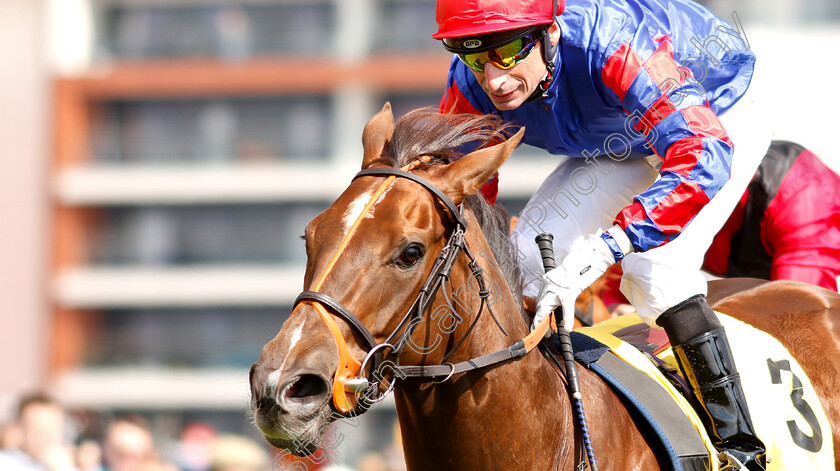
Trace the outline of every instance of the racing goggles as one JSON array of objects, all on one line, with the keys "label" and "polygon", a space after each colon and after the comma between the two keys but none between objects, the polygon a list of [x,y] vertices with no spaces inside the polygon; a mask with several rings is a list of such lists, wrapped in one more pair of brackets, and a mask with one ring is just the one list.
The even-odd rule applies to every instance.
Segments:
[{"label": "racing goggles", "polygon": [[484,72],[485,66],[488,62],[501,69],[509,69],[526,59],[538,41],[542,37],[540,27],[518,30],[465,38],[447,38],[443,40],[444,47],[451,52],[456,53],[460,59],[471,69],[477,72]]}]

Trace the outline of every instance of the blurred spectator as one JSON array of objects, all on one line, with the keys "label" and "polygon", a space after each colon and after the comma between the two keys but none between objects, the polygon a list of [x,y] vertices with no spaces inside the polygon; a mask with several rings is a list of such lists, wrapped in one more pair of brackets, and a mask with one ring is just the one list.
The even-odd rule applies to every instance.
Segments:
[{"label": "blurred spectator", "polygon": [[18,448],[4,451],[0,455],[0,468],[4,471],[76,471],[70,449],[64,445],[65,417],[63,407],[54,398],[42,393],[35,393],[22,398],[18,407],[16,422],[19,432],[19,439]]},{"label": "blurred spectator", "polygon": [[356,466],[358,471],[405,471],[407,468],[405,463],[399,422],[395,420],[393,424],[392,433],[392,442],[380,453],[370,453],[363,456],[358,461]]},{"label": "blurred spectator", "polygon": [[225,435],[217,437],[210,450],[210,471],[270,471],[270,460],[267,451],[248,438],[230,435]]},{"label": "blurred spectator", "polygon": [[400,425],[398,420],[394,420],[392,431],[392,444],[382,453],[387,461],[389,471],[406,471],[407,467],[404,454]]},{"label": "blurred spectator", "polygon": [[107,428],[103,442],[103,457],[106,471],[146,471],[157,463],[153,438],[148,426],[144,419],[138,416],[126,416],[115,419]]},{"label": "blurred spectator", "polygon": [[142,467],[142,471],[180,471],[176,466],[170,463],[161,462],[157,461],[153,461]]},{"label": "blurred spectator", "polygon": [[76,464],[80,471],[104,471],[102,464],[102,449],[98,442],[90,438],[79,441],[75,452],[76,460]]},{"label": "blurred spectator", "polygon": [[360,458],[357,464],[357,471],[390,471],[386,459],[380,453],[368,453]]},{"label": "blurred spectator", "polygon": [[22,435],[17,422],[13,421],[0,427],[0,451],[11,450],[15,450],[20,448],[22,441]]},{"label": "blurred spectator", "polygon": [[180,437],[179,454],[178,464],[183,471],[208,471],[210,466],[211,453],[211,449],[216,438],[216,433],[215,429],[208,425],[203,423],[195,422],[187,425],[183,430]]}]

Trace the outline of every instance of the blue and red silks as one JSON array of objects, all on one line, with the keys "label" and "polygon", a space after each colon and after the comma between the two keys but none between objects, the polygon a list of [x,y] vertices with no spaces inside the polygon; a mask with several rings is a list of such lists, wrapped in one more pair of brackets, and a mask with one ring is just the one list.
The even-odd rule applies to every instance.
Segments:
[{"label": "blue and red silks", "polygon": [[[492,113],[527,128],[523,142],[555,154],[583,158],[607,155],[616,160],[657,154],[663,161],[659,180],[617,215],[615,221],[625,230],[636,251],[645,251],[674,239],[728,180],[734,146],[717,118],[743,97],[751,80],[755,59],[736,16],[734,28],[693,1],[681,0],[662,2],[647,0],[570,0],[558,21],[561,33],[555,76],[545,96],[510,111],[498,111],[476,81],[474,74],[454,56],[449,72],[448,87],[440,105],[441,112]],[[486,189],[485,196],[495,198],[495,189]]]}]

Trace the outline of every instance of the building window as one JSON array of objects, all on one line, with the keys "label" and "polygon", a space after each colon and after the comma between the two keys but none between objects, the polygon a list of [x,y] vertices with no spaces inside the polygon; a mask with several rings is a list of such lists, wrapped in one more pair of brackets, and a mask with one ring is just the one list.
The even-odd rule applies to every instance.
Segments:
[{"label": "building window", "polygon": [[76,314],[85,318],[85,351],[82,366],[86,368],[109,367],[178,368],[223,368],[246,369],[259,358],[262,347],[273,338],[289,315],[291,308],[218,308],[169,309],[115,309],[97,312],[89,311]]},{"label": "building window", "polygon": [[152,100],[124,100],[108,102],[99,106],[92,125],[92,142],[95,161],[114,163],[148,163],[191,162],[200,163],[270,161],[300,161],[325,160],[329,152],[329,140],[322,137],[331,134],[333,127],[329,96],[304,96],[297,97],[233,98]]},{"label": "building window", "polygon": [[258,56],[323,54],[328,51],[329,38],[335,26],[333,2],[310,0],[277,4],[168,4],[139,2],[106,4],[97,10],[98,40],[98,56],[102,59],[129,59],[216,58],[234,60]]},{"label": "building window", "polygon": [[307,223],[327,207],[326,203],[285,203],[260,205],[176,206],[111,207],[101,209],[98,223],[92,228],[88,248],[92,265],[118,265],[165,266],[207,264],[252,264],[305,263],[304,243],[300,238]]},{"label": "building window", "polygon": [[433,50],[437,51],[443,49],[439,42],[430,36],[437,31],[437,25],[435,21],[435,0],[386,0],[381,3],[374,33],[373,50],[377,52],[387,52]]}]

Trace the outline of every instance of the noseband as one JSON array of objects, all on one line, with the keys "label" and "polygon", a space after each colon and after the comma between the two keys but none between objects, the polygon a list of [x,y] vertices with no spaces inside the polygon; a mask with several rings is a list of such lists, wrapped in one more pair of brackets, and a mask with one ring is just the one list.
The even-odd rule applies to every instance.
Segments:
[{"label": "noseband", "polygon": [[[406,170],[402,169],[384,168],[365,169],[356,174],[354,179],[365,176],[382,176],[403,178],[416,182],[428,190],[450,213],[454,224],[446,244],[441,250],[424,284],[413,303],[394,330],[383,343],[377,343],[374,337],[356,315],[325,293],[314,291],[304,291],[295,299],[294,310],[302,303],[312,304],[329,328],[339,349],[339,364],[334,375],[332,408],[340,415],[353,416],[365,412],[370,405],[380,401],[395,387],[396,379],[416,378],[446,381],[455,374],[499,364],[523,356],[535,347],[548,329],[551,321],[547,318],[530,334],[505,349],[455,364],[445,362],[463,342],[475,326],[486,305],[497,325],[507,335],[486,300],[490,294],[482,270],[469,250],[465,241],[466,222],[462,208],[458,208],[442,191],[427,180]],[[481,307],[466,332],[444,356],[440,365],[399,366],[399,357],[417,325],[421,322],[440,288],[449,279],[452,267],[461,253],[468,257],[471,274],[478,284]],[[366,351],[366,358],[360,363],[350,356],[346,342],[330,314],[346,322]],[[388,364],[394,375],[383,391],[383,380],[379,371],[386,353],[395,358],[398,364]],[[442,290],[448,302],[452,306],[447,290]],[[463,320],[452,309],[452,314],[459,322]]]}]

